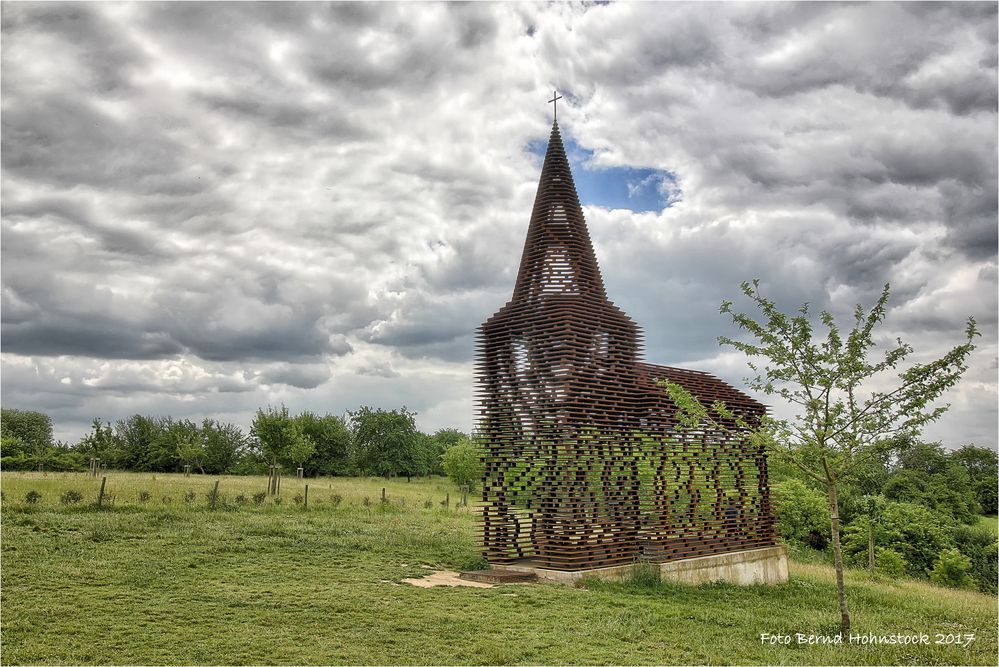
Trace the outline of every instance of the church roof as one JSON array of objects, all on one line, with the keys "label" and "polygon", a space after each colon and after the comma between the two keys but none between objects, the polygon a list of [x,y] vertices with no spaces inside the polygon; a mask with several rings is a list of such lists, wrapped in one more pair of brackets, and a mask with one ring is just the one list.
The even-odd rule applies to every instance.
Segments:
[{"label": "church roof", "polygon": [[662,365],[640,362],[636,365],[652,382],[666,380],[681,385],[705,406],[709,408],[716,401],[723,401],[727,407],[735,411],[745,411],[757,414],[765,412],[766,406],[717,377],[706,372]]}]

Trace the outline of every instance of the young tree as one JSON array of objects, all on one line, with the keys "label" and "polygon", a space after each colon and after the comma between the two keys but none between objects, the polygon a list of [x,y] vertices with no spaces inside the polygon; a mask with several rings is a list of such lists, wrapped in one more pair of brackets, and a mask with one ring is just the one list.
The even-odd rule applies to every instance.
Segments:
[{"label": "young tree", "polygon": [[287,459],[289,450],[302,438],[301,429],[289,415],[287,407],[282,405],[280,409],[268,406],[267,410],[258,409],[251,426],[251,434],[257,441],[261,449],[273,466]]},{"label": "young tree", "polygon": [[448,477],[458,486],[468,485],[472,489],[483,477],[483,449],[466,437],[447,449],[442,456],[442,463]]},{"label": "young tree", "polygon": [[89,457],[97,457],[107,462],[112,456],[118,445],[110,423],[104,424],[100,419],[95,418],[92,423],[92,430],[80,440],[76,446],[77,450]]},{"label": "young tree", "polygon": [[189,420],[175,420],[170,417],[155,420],[159,427],[159,431],[152,439],[146,451],[143,469],[151,471],[176,471],[178,460],[198,468],[202,474],[206,474],[203,466],[204,452],[203,442],[197,424]]},{"label": "young tree", "polygon": [[109,464],[122,469],[136,471],[147,471],[154,470],[152,462],[165,458],[169,460],[172,456],[162,457],[152,451],[158,448],[153,444],[161,437],[165,420],[136,414],[124,420],[118,420],[115,424],[114,429],[115,441],[118,445]]},{"label": "young tree", "polygon": [[742,283],[742,292],[760,312],[761,318],[733,310],[732,302],[723,302],[720,312],[731,316],[734,323],[751,336],[749,342],[721,336],[720,344],[732,346],[750,358],[750,368],[757,374],[747,381],[754,390],[780,397],[798,409],[794,420],[767,420],[764,436],[771,451],[822,485],[827,494],[831,515],[831,531],[842,632],[850,629],[850,618],[844,587],[838,490],[862,464],[917,439],[923,427],[941,416],[949,406],[933,404],[961,378],[978,332],[974,318],[968,318],[964,341],[936,360],[910,365],[887,390],[872,389],[875,380],[881,387],[914,350],[899,339],[876,359],[870,359],[876,345],[874,330],[885,318],[889,294],[889,284],[868,313],[859,304],[854,311],[854,327],[844,336],[830,313],[822,312],[819,318],[826,330],[824,340],[815,339],[807,303],[791,316],[780,311],[773,301],[760,294],[759,281]]},{"label": "young tree", "polygon": [[418,433],[415,426],[415,413],[410,412],[405,408],[390,411],[363,406],[356,411],[349,413],[358,468],[364,473],[381,475],[387,477],[414,470],[416,463],[416,447],[418,443]]},{"label": "young tree", "polygon": [[321,417],[307,410],[294,418],[299,425],[303,434],[313,442],[315,447],[314,452],[308,457],[303,466],[306,475],[332,476],[348,474],[350,469],[350,456],[351,434],[344,419],[335,415],[327,414]]},{"label": "young tree", "polygon": [[212,419],[204,419],[201,426],[201,437],[203,453],[203,462],[204,470],[209,474],[224,474],[230,472],[239,462],[246,452],[247,444],[247,437],[238,426],[230,423],[218,422]]},{"label": "young tree", "polygon": [[432,440],[427,444],[431,447],[428,453],[429,466],[427,474],[441,475],[446,474],[442,464],[442,457],[447,449],[469,438],[467,434],[455,428],[443,428],[433,433]]}]

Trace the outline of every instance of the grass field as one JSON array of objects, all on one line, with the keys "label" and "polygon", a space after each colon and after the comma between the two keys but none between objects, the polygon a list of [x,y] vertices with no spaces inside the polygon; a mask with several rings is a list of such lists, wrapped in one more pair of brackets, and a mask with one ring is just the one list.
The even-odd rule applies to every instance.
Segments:
[{"label": "grass field", "polygon": [[[310,479],[309,511],[290,499],[304,491],[304,482],[284,479],[281,504],[253,505],[252,494],[265,488],[263,478],[221,478],[219,508],[208,510],[206,497],[215,478],[109,473],[107,490],[115,497],[109,510],[91,507],[100,481],[74,474],[3,473],[2,480],[2,606],[0,658],[4,664],[734,664],[996,664],[996,598],[909,581],[874,580],[862,571],[847,573],[855,632],[878,635],[926,633],[931,645],[888,646],[761,644],[760,633],[834,635],[838,618],[832,572],[825,564],[792,563],[790,583],[776,587],[742,588],[720,585],[692,588],[650,582],[590,583],[578,588],[549,585],[419,589],[399,582],[438,569],[461,569],[481,565],[475,544],[475,515],[468,508],[454,509],[457,490],[444,480]],[[975,634],[971,645],[935,644],[936,635]],[[60,505],[58,498],[67,488],[79,490],[87,499],[78,505]],[[30,489],[43,496],[33,506],[23,501]],[[388,505],[379,503],[380,488],[387,487]],[[142,490],[151,494],[147,503],[138,501]],[[451,508],[439,505],[450,492]]]},{"label": "grass field", "polygon": [[999,518],[995,515],[988,515],[979,517],[979,525],[986,527],[994,534],[999,534]]}]

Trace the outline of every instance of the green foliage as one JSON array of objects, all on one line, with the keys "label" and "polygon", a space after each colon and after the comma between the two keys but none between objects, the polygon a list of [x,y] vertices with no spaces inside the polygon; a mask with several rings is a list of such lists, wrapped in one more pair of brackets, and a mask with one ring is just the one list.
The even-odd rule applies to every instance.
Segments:
[{"label": "green foliage", "polygon": [[999,458],[996,451],[986,448],[968,445],[952,453],[950,458],[966,471],[971,482],[972,488],[983,514],[996,514],[999,510],[999,501],[997,501],[997,477],[999,477]]},{"label": "green foliage", "polygon": [[26,503],[32,505],[37,504],[42,497],[41,493],[35,490],[31,490],[26,494],[24,499]]},{"label": "green foliage", "polygon": [[771,490],[778,522],[778,529],[783,539],[814,545],[818,536],[824,537],[828,534],[830,515],[827,499],[824,493],[810,487],[796,479],[790,479],[772,486]]},{"label": "green foliage", "polygon": [[[894,387],[882,392],[867,387],[872,380],[887,381],[886,375],[896,370],[914,350],[900,340],[875,361],[867,358],[876,345],[875,328],[884,320],[889,296],[889,285],[868,313],[859,304],[854,311],[854,326],[844,337],[831,314],[823,311],[818,317],[827,331],[824,340],[815,339],[808,304],[801,306],[793,317],[785,314],[760,293],[758,281],[742,284],[742,291],[763,314],[762,322],[732,309],[732,302],[723,302],[720,312],[731,315],[733,322],[752,336],[752,343],[721,336],[720,343],[735,347],[752,359],[750,366],[757,375],[749,380],[751,387],[766,394],[778,396],[799,409],[795,420],[769,420],[772,449],[823,484],[846,479],[860,465],[916,440],[923,426],[939,418],[948,408],[933,403],[957,383],[967,367],[967,359],[974,349],[973,340],[979,334],[973,317],[967,321],[964,342],[935,361],[913,365],[898,374]],[[762,368],[755,360],[762,359]]]},{"label": "green foliage", "polygon": [[468,435],[458,429],[450,428],[439,430],[433,434],[432,439],[427,445],[427,451],[425,456],[428,467],[427,474],[438,475],[444,475],[446,473],[443,467],[442,457],[445,451],[450,447],[469,437]]},{"label": "green foliage", "polygon": [[886,480],[883,487],[883,494],[890,499],[921,504],[941,514],[945,514],[962,523],[971,524],[975,523],[980,512],[968,471],[959,463],[938,443],[914,443],[901,451],[893,468],[893,473]]},{"label": "green foliage", "polygon": [[114,432],[116,447],[107,463],[112,467],[138,471],[169,471],[175,469],[176,462],[175,451],[163,450],[170,447],[171,441],[163,436],[163,426],[164,420],[136,414],[115,423]]},{"label": "green foliage", "polygon": [[474,489],[477,483],[481,481],[484,469],[483,464],[483,458],[484,452],[481,446],[469,439],[465,438],[447,449],[442,456],[443,468],[450,479],[458,486],[468,485]]},{"label": "green foliage", "polygon": [[176,420],[168,418],[153,421],[158,423],[158,430],[152,439],[146,457],[148,469],[152,471],[176,471],[178,459],[204,472],[203,461],[205,456],[204,445],[197,425],[189,420]]},{"label": "green foliage", "polygon": [[877,547],[875,550],[875,570],[883,574],[893,577],[898,577],[903,575],[909,567],[903,555],[892,549]]},{"label": "green foliage", "polygon": [[999,579],[999,564],[996,559],[999,555],[999,546],[994,532],[988,528],[980,525],[974,526],[965,526],[961,525],[954,528],[952,532],[953,540],[958,550],[970,559],[971,563],[970,575],[974,580],[979,591],[995,595],[997,591],[997,579]]},{"label": "green foliage", "polygon": [[953,547],[942,551],[929,574],[931,581],[937,584],[958,588],[972,588],[976,585],[969,573],[971,569],[971,560]]},{"label": "green foliage", "polygon": [[0,466],[6,470],[36,470],[40,468],[52,471],[62,471],[77,470],[82,467],[82,458],[64,444],[52,442],[52,423],[50,418],[42,412],[9,409],[1,409],[0,414]]},{"label": "green foliage", "polygon": [[95,418],[92,423],[91,432],[84,436],[78,444],[77,449],[87,458],[96,457],[101,458],[103,463],[111,460],[118,446],[117,440],[110,424],[105,424],[99,419]]},{"label": "green foliage", "polygon": [[314,450],[302,466],[307,476],[326,476],[345,475],[351,473],[351,433],[344,418],[329,414],[319,416],[307,410],[294,418],[302,432],[314,445]]},{"label": "green foliage", "polygon": [[206,419],[201,423],[200,434],[202,464],[204,472],[212,475],[223,474],[231,472],[247,452],[248,440],[240,428],[233,424],[220,422],[212,419]]},{"label": "green foliage", "polygon": [[[936,401],[960,380],[974,347],[973,340],[979,335],[974,317],[967,320],[964,341],[936,360],[911,365],[891,381],[888,376],[896,372],[913,352],[913,348],[899,339],[878,358],[871,354],[877,347],[875,331],[887,313],[889,284],[869,312],[858,304],[853,312],[853,326],[844,336],[831,313],[822,311],[818,318],[825,329],[824,339],[814,335],[808,303],[789,316],[761,294],[758,280],[742,283],[742,291],[762,315],[762,319],[732,310],[732,302],[724,301],[719,309],[752,338],[748,342],[721,336],[720,343],[734,347],[748,356],[755,376],[748,381],[753,389],[782,399],[798,410],[794,420],[765,419],[758,438],[771,450],[825,487],[831,510],[831,536],[837,572],[842,572],[838,488],[863,466],[917,439],[923,427],[941,416],[947,408]],[[850,629],[850,620],[842,576],[837,577],[837,592],[843,632]]]},{"label": "green foliage", "polygon": [[415,426],[415,414],[404,408],[390,411],[363,406],[356,411],[348,413],[354,437],[355,459],[358,470],[363,474],[383,475],[387,477],[400,474],[419,474],[419,459],[416,449],[418,442],[418,432]]},{"label": "green foliage", "polygon": [[307,459],[314,450],[314,444],[304,435],[298,422],[289,416],[287,407],[282,405],[280,409],[271,407],[258,410],[252,424],[251,433],[270,462],[295,465]]},{"label": "green foliage", "polygon": [[64,505],[72,505],[79,504],[83,499],[82,494],[78,491],[70,489],[60,495],[60,503]]},{"label": "green foliage", "polygon": [[[906,574],[916,577],[923,577],[933,564],[942,550],[955,546],[947,526],[948,519],[920,505],[887,501],[877,517],[874,526],[875,544],[879,547],[894,550],[903,556],[907,564]],[[843,547],[851,562],[866,563],[870,517],[863,515],[854,519],[844,530]]]},{"label": "green foliage", "polygon": [[42,412],[2,408],[0,412],[0,437],[7,439],[13,438],[19,440],[28,451],[33,452],[45,449],[52,445],[52,422],[48,416]]}]

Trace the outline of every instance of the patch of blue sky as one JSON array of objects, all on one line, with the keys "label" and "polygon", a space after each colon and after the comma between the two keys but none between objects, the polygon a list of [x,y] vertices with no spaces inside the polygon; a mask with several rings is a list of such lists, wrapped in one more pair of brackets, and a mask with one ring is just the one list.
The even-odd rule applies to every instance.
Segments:
[{"label": "patch of blue sky", "polygon": [[[574,180],[581,204],[599,206],[610,209],[625,209],[637,212],[659,212],[680,200],[681,193],[676,175],[671,171],[647,168],[597,166],[593,164],[593,151],[579,146],[573,138],[563,137],[563,141],[573,174]],[[537,140],[528,143],[527,150],[542,160],[547,148],[547,140]]]}]

